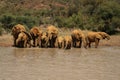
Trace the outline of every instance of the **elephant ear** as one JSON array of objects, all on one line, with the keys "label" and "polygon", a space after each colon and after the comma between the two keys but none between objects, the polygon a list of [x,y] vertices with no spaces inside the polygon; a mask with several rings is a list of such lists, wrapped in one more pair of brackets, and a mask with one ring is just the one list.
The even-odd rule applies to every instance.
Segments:
[{"label": "elephant ear", "polygon": [[27,35],[30,40],[32,39],[31,33],[30,35],[28,32],[24,31],[21,32],[23,32]]},{"label": "elephant ear", "polygon": [[95,37],[98,39],[102,39],[102,36],[100,34],[96,34]]}]

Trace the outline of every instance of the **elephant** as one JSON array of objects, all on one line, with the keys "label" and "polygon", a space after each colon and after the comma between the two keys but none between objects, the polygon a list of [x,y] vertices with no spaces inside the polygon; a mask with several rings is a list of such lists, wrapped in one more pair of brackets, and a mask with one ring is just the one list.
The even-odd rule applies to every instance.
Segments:
[{"label": "elephant", "polygon": [[25,31],[26,31],[25,27],[23,25],[19,24],[18,24],[14,26],[13,25],[12,30],[13,39],[14,41],[13,46],[16,46],[16,39],[17,39],[20,32]]},{"label": "elephant", "polygon": [[48,43],[49,39],[48,38],[48,34],[45,32],[44,32],[41,37],[41,47],[43,48],[47,48],[48,47]]},{"label": "elephant", "polygon": [[72,45],[72,37],[70,36],[64,36],[64,49],[71,49]]},{"label": "elephant", "polygon": [[48,42],[50,48],[55,48],[55,42],[58,36],[58,30],[55,26],[51,25],[47,27],[47,32],[49,40],[49,44]]},{"label": "elephant", "polygon": [[28,43],[29,47],[31,47],[31,42],[32,38],[30,34],[26,32],[23,31],[18,34],[18,38],[16,39],[16,43],[17,47],[24,48],[26,48]]},{"label": "elephant", "polygon": [[35,26],[30,29],[30,33],[32,37],[33,41],[33,47],[40,46],[41,42],[42,30],[39,28]]},{"label": "elephant", "polygon": [[56,47],[59,48],[64,48],[64,37],[60,36],[56,39]]},{"label": "elephant", "polygon": [[82,42],[84,46],[86,49],[86,38],[83,32],[79,29],[74,29],[76,30],[73,30],[71,34],[72,39],[73,43],[72,41],[73,45],[73,47],[77,48],[81,48]]},{"label": "elephant", "polygon": [[103,32],[88,32],[87,39],[87,44],[89,47],[90,48],[91,47],[91,43],[94,42],[95,42],[95,48],[97,48],[101,39],[106,39],[106,37],[109,41],[110,37],[107,33]]}]

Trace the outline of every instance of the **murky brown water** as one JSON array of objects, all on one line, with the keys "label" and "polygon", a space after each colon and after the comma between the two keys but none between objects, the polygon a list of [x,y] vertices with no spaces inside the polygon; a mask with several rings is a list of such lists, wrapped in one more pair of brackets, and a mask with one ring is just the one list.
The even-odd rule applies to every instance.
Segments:
[{"label": "murky brown water", "polygon": [[120,47],[115,47],[103,46],[96,49],[96,48],[87,49],[81,48],[82,49],[77,48],[77,49],[72,48],[71,50],[55,49],[49,49],[51,48],[46,49],[36,48],[29,48],[21,49],[23,48],[5,47],[0,47],[0,80],[120,80]]}]

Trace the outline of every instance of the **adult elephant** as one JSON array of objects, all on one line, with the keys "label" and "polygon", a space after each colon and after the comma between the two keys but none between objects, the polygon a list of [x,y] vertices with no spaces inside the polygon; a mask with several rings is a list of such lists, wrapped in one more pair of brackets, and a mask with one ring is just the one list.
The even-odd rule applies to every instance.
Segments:
[{"label": "adult elephant", "polygon": [[77,30],[73,30],[71,35],[73,43],[73,47],[81,48],[83,42],[84,47],[86,48],[86,41],[84,33],[79,29],[75,29]]},{"label": "adult elephant", "polygon": [[18,38],[16,40],[16,46],[22,48],[26,48],[28,43],[29,47],[31,47],[31,40],[32,38],[30,34],[26,32],[23,31],[18,34]]},{"label": "adult elephant", "polygon": [[71,36],[64,36],[64,48],[67,49],[71,49],[72,45],[72,40]]},{"label": "adult elephant", "polygon": [[106,37],[109,41],[110,37],[107,33],[103,32],[88,32],[87,39],[87,44],[89,47],[90,48],[91,47],[91,43],[95,42],[95,48],[97,48],[99,44],[99,41],[102,39],[106,39]]},{"label": "adult elephant", "polygon": [[58,30],[55,26],[51,25],[47,27],[47,32],[49,40],[49,47],[54,48],[55,46],[55,42],[58,36]]},{"label": "adult elephant", "polygon": [[59,48],[64,48],[64,37],[60,36],[56,39],[56,47]]},{"label": "adult elephant", "polygon": [[41,42],[42,30],[39,28],[35,26],[30,29],[30,33],[32,37],[33,41],[33,47],[40,46]]},{"label": "adult elephant", "polygon": [[26,30],[24,26],[20,24],[16,24],[18,25],[13,26],[12,31],[13,39],[14,41],[13,46],[16,46],[16,39],[17,39],[20,32],[24,31],[25,33]]}]

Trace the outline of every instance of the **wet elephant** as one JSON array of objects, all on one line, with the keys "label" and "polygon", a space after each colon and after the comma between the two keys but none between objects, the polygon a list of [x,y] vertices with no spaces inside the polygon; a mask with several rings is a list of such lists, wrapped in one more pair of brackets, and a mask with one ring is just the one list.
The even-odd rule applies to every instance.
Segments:
[{"label": "wet elephant", "polygon": [[70,36],[64,36],[64,48],[67,49],[71,49],[72,45],[72,37]]},{"label": "wet elephant", "polygon": [[60,36],[56,39],[56,47],[59,48],[64,48],[64,37]]},{"label": "wet elephant", "polygon": [[25,31],[26,31],[25,27],[23,25],[19,24],[18,24],[14,26],[13,25],[12,31],[13,39],[14,41],[13,46],[16,46],[16,39],[17,39],[20,32]]},{"label": "wet elephant", "polygon": [[30,29],[30,33],[32,37],[33,41],[33,47],[40,46],[41,42],[42,30],[39,28],[35,26]]},{"label": "wet elephant", "polygon": [[32,38],[30,34],[26,32],[22,31],[24,32],[20,32],[18,35],[18,38],[16,40],[16,46],[22,48],[26,48],[28,44],[30,48],[31,46],[31,40]]},{"label": "wet elephant", "polygon": [[48,26],[47,29],[48,36],[49,40],[49,47],[54,48],[55,46],[55,42],[58,36],[58,30],[55,26],[51,25],[52,26]]},{"label": "wet elephant", "polygon": [[73,30],[71,34],[72,39],[73,43],[73,47],[81,48],[83,42],[83,44],[86,49],[86,41],[84,33],[79,29],[75,29],[77,30]]}]

